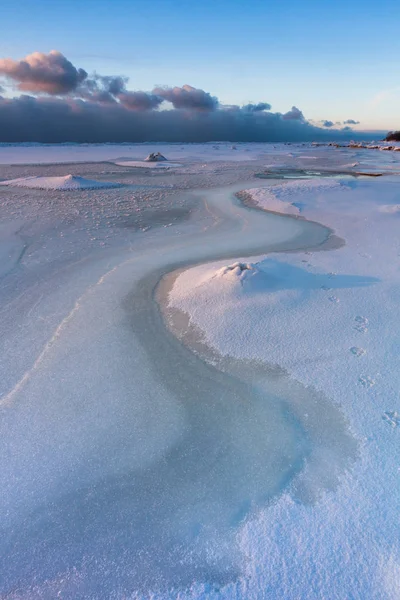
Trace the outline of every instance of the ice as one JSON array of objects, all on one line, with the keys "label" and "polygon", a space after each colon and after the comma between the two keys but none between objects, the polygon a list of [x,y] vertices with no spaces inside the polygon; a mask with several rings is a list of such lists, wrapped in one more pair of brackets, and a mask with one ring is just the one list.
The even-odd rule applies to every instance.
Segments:
[{"label": "ice", "polygon": [[[301,184],[252,178],[267,164],[304,167],[310,146],[239,145],[234,153],[229,145],[150,145],[184,166],[176,171],[131,171],[113,164],[26,166],[47,159],[118,160],[118,156],[144,157],[143,146],[121,147],[21,148],[8,150],[21,166],[2,167],[3,178],[85,176],[128,184],[114,189],[39,190],[5,186],[0,189],[2,273],[0,296],[2,353],[0,387],[2,423],[0,441],[1,569],[0,595],[9,598],[209,598],[300,598],[315,597],[395,600],[397,594],[399,555],[396,521],[398,514],[398,334],[397,307],[399,290],[397,214],[380,208],[398,205],[397,177],[326,179]],[[243,205],[235,194],[250,189],[253,204],[255,189],[302,209],[300,214],[282,216]],[[361,162],[375,150],[314,148],[316,168]],[[378,152],[382,165],[396,152]]]},{"label": "ice", "polygon": [[149,161],[146,159],[143,161],[126,160],[122,161],[115,161],[115,165],[116,164],[120,166],[132,167],[136,167],[158,169],[167,169],[181,167],[182,165],[181,163],[177,163],[171,162],[165,160],[165,162]]},{"label": "ice", "polygon": [[[258,521],[244,526],[242,543],[251,556],[244,596],[260,598],[262,589],[271,589],[271,597],[293,598],[314,597],[340,598],[344,594],[356,598],[397,598],[399,589],[388,562],[398,565],[400,550],[392,525],[399,507],[398,466],[400,462],[399,447],[392,436],[397,433],[397,412],[392,407],[398,407],[399,373],[397,363],[399,333],[397,303],[400,286],[398,258],[400,252],[397,231],[398,178],[388,176],[376,179],[356,178],[313,182],[293,180],[245,190],[244,198],[269,210],[269,198],[302,205],[302,217],[328,225],[346,244],[325,247],[327,251],[246,258],[257,267],[234,278],[225,276],[227,264],[224,260],[201,265],[179,273],[169,295],[170,309],[182,311],[203,341],[198,350],[204,355],[223,354],[229,360],[261,361],[284,368],[295,380],[324,392],[344,411],[357,438],[362,441],[359,459],[353,473],[332,496],[327,496],[312,509],[299,506],[287,494],[269,511],[263,512]],[[231,597],[235,590],[231,589],[222,597]],[[347,557],[345,566],[340,562],[343,555]]]}]

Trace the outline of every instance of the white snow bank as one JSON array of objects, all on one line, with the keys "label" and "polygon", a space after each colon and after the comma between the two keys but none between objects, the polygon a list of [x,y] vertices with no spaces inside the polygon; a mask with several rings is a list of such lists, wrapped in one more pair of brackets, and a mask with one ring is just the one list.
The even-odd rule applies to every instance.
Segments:
[{"label": "white snow bank", "polygon": [[78,176],[67,175],[66,176],[56,177],[43,177],[37,176],[25,177],[9,180],[1,181],[0,185],[7,186],[33,188],[48,190],[68,190],[91,189],[101,189],[122,187],[120,183],[105,182],[86,179]]},{"label": "white snow bank", "polygon": [[261,207],[270,206],[270,199],[299,204],[304,216],[333,228],[347,243],[339,249],[321,252],[310,251],[297,254],[275,254],[246,264],[250,269],[219,262],[198,266],[182,272],[177,278],[169,296],[170,305],[188,314],[192,324],[202,331],[206,342],[221,354],[235,358],[260,361],[284,368],[292,378],[325,394],[343,410],[360,444],[360,455],[353,471],[335,493],[328,494],[314,506],[300,505],[285,495],[269,509],[262,512],[258,521],[245,524],[241,544],[249,560],[249,582],[245,597],[263,598],[262,590],[271,590],[271,597],[291,599],[312,597],[394,600],[399,598],[400,547],[396,527],[400,498],[399,470],[400,448],[398,437],[400,430],[400,372],[398,366],[400,327],[398,312],[400,289],[398,218],[398,178],[390,177],[336,182],[332,180],[291,181],[257,191],[247,190]]},{"label": "white snow bank", "polygon": [[393,214],[400,213],[400,204],[395,204],[391,205],[383,205],[379,207],[380,212],[388,213]]},{"label": "white snow bank", "polygon": [[341,189],[341,183],[333,178],[317,178],[315,179],[295,179],[281,184],[260,188],[253,188],[249,189],[244,192],[258,205],[265,210],[286,214],[297,215],[301,213],[303,208],[302,197],[305,195],[309,197],[311,195],[316,196],[328,190],[337,190]]}]

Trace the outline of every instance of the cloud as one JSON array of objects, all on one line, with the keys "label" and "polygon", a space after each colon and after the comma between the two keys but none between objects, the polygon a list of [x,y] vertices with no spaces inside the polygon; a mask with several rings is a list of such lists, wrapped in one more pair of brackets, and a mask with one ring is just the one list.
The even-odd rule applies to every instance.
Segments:
[{"label": "cloud", "polygon": [[330,128],[334,126],[335,125],[334,122],[333,122],[329,120],[324,120],[321,122],[323,127]]},{"label": "cloud", "polygon": [[218,99],[201,89],[195,88],[187,84],[180,87],[157,87],[153,90],[153,94],[158,96],[172,103],[175,109],[188,109],[200,111],[214,111],[218,106]]},{"label": "cloud", "polygon": [[29,91],[39,93],[45,93],[53,95],[65,94],[74,90],[86,79],[87,73],[82,69],[78,69],[60,52],[53,50],[47,54],[37,52],[33,53],[21,60],[16,61],[9,58],[5,59],[0,59],[0,74],[18,82],[18,88],[22,91]]},{"label": "cloud", "polygon": [[360,122],[352,119],[348,119],[343,122],[344,125],[356,125],[360,124]]},{"label": "cloud", "polygon": [[91,77],[86,79],[77,89],[75,95],[91,101],[103,103],[112,103],[116,102],[117,96],[124,91],[126,91],[126,85],[128,81],[128,78],[121,76],[102,76],[95,73]]},{"label": "cloud", "polygon": [[261,102],[260,103],[254,104],[251,103],[243,106],[243,110],[246,110],[250,112],[254,112],[267,111],[271,109],[271,105],[269,103]]},{"label": "cloud", "polygon": [[135,142],[154,141],[177,142],[205,142],[210,141],[259,142],[310,141],[316,140],[345,139],[346,133],[335,130],[325,130],[298,119],[284,119],[281,114],[262,111],[250,112],[245,108],[233,107],[226,111],[223,106],[213,111],[183,110],[179,109],[165,110],[132,110],[123,105],[120,101],[112,103],[102,103],[73,98],[58,98],[46,96],[35,97],[23,95],[12,99],[0,97],[0,142],[41,142],[46,143],[69,142]]},{"label": "cloud", "polygon": [[139,111],[150,110],[158,108],[160,104],[165,100],[158,95],[141,91],[136,92],[132,92],[126,91],[118,94],[118,98],[121,104],[127,108],[131,110],[135,110]]},{"label": "cloud", "polygon": [[305,121],[304,116],[302,112],[296,106],[292,106],[292,109],[283,115],[282,118],[285,120],[292,120]]},{"label": "cloud", "polygon": [[[347,131],[329,130],[334,124],[330,121],[324,121],[325,129],[307,121],[300,109],[295,106],[285,114],[270,112],[271,106],[268,102],[250,103],[242,107],[221,105],[217,98],[204,90],[187,85],[180,87],[156,87],[150,92],[128,89],[128,78],[121,75],[109,76],[94,73],[89,76],[85,70],[76,67],[61,53],[54,50],[47,54],[36,52],[19,61],[8,59],[0,60],[0,73],[20,91],[31,91],[34,95],[22,95],[12,98],[0,97],[0,142],[138,142],[151,141],[184,142],[226,141],[245,142],[265,142],[326,140],[345,137]],[[163,103],[172,103],[173,109],[159,110]]]}]

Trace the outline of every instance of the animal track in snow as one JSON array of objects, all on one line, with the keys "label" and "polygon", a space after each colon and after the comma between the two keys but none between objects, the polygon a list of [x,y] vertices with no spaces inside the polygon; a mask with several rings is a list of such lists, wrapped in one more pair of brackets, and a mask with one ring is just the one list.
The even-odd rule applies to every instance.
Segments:
[{"label": "animal track in snow", "polygon": [[362,333],[366,333],[368,330],[368,326],[367,328],[368,323],[368,319],[365,317],[361,316],[357,316],[356,315],[355,320],[357,324],[355,327],[356,330]]},{"label": "animal track in snow", "polygon": [[362,348],[358,347],[351,347],[350,350],[350,352],[354,355],[358,357],[360,357],[366,354],[366,350]]},{"label": "animal track in snow", "polygon": [[376,383],[374,379],[369,376],[360,376],[358,381],[366,388],[368,389],[372,387]]},{"label": "animal track in snow", "polygon": [[334,303],[339,303],[340,301],[340,299],[334,295],[329,297],[329,300]]},{"label": "animal track in snow", "polygon": [[358,331],[362,333],[366,333],[368,332],[368,328],[365,325],[361,324],[360,325],[356,325],[355,328]]},{"label": "animal track in snow", "polygon": [[400,426],[400,414],[396,411],[386,411],[381,418],[393,428]]},{"label": "animal track in snow", "polygon": [[355,319],[355,321],[361,324],[367,325],[368,323],[368,319],[366,317],[360,316],[356,316]]}]

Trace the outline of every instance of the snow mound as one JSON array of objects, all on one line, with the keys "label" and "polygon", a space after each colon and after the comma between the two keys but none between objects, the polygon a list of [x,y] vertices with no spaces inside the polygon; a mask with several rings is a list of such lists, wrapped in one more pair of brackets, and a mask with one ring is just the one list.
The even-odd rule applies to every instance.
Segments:
[{"label": "snow mound", "polygon": [[145,159],[146,162],[154,162],[167,161],[167,159],[159,152],[155,153],[150,153]]},{"label": "snow mound", "polygon": [[[264,272],[260,270],[258,264],[248,263],[236,262],[230,265],[226,266],[219,269],[211,275],[210,279],[222,279],[229,285],[235,285],[239,282],[243,290],[247,291],[251,288],[258,287],[267,285],[265,281],[266,277]],[[202,280],[202,284],[206,284],[207,276]]]},{"label": "snow mound", "polygon": [[98,189],[114,188],[121,187],[121,183],[104,182],[86,179],[81,177],[70,175],[58,177],[47,177],[33,176],[7,180],[0,182],[0,185],[42,189],[47,190],[63,190]]},{"label": "snow mound", "polygon": [[[170,293],[169,301],[178,308],[181,302],[200,302],[204,294],[209,294],[211,290],[215,300],[223,301],[232,308],[237,301],[246,302],[245,297],[251,297],[255,295],[272,293],[282,289],[286,290],[292,287],[293,283],[292,279],[299,275],[282,266],[279,262],[271,260],[265,260],[257,263],[251,263],[237,262],[215,269],[215,264],[211,269],[209,264],[195,269],[196,278],[192,278],[192,271],[185,272],[177,278]],[[305,281],[303,286],[308,287],[310,282]],[[208,310],[211,306],[207,301]]]},{"label": "snow mound", "polygon": [[242,191],[244,195],[250,196],[251,200],[265,210],[283,214],[298,215],[302,212],[303,205],[302,198],[309,198],[310,194],[317,197],[327,191],[341,190],[346,188],[340,182],[334,179],[319,178],[313,179],[297,179],[265,188],[253,188]]}]

